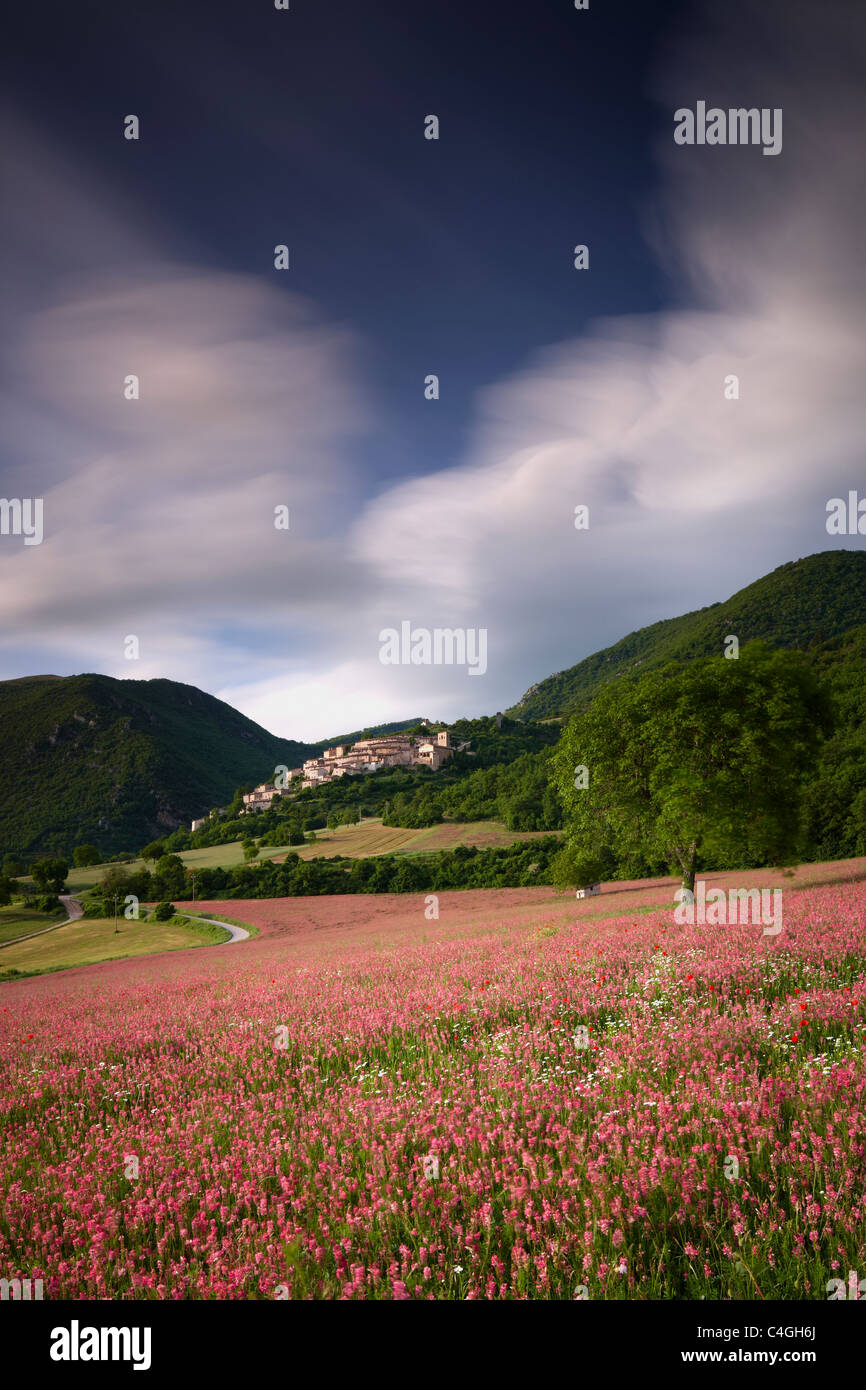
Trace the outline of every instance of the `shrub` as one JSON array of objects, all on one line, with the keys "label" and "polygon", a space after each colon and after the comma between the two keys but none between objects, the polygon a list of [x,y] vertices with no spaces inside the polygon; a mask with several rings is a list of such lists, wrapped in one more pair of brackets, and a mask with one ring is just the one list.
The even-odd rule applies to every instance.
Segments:
[{"label": "shrub", "polygon": [[158,903],[154,911],[153,916],[154,921],[165,922],[171,920],[175,914],[173,903],[166,901]]},{"label": "shrub", "polygon": [[83,915],[85,919],[100,919],[104,918],[109,910],[101,895],[95,894],[95,895],[81,900],[84,911]]}]

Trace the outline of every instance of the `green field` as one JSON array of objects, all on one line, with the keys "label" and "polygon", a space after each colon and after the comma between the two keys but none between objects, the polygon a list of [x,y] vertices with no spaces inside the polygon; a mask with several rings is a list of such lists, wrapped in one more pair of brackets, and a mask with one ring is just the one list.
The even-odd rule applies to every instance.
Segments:
[{"label": "green field", "polygon": [[217,927],[180,917],[166,923],[119,920],[116,935],[113,919],[82,919],[30,940],[7,946],[0,953],[0,981],[116,959],[218,944],[229,940],[228,933]]},{"label": "green field", "polygon": [[[179,856],[188,867],[232,867],[244,862],[241,840],[225,844],[204,848],[182,851]],[[71,867],[67,880],[71,893],[86,892],[101,880],[107,868],[116,866],[100,865],[87,868]],[[145,868],[153,869],[153,863],[146,864],[139,857],[120,866],[131,873],[138,872]],[[278,858],[286,853],[286,847],[265,847],[260,852],[259,859]]]},{"label": "green field", "polygon": [[64,921],[64,913],[62,908],[54,914],[28,910],[16,905],[0,908],[0,944]]}]

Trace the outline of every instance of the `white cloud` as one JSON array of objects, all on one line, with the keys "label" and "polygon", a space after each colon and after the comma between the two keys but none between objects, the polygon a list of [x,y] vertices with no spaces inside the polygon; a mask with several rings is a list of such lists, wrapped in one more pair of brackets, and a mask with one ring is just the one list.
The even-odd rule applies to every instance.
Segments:
[{"label": "white cloud", "polygon": [[[721,599],[780,563],[833,545],[824,528],[824,503],[862,480],[864,278],[859,242],[865,208],[853,175],[865,119],[856,79],[864,42],[843,5],[831,16],[770,3],[760,13],[726,5],[700,37],[684,39],[660,78],[659,97],[670,111],[706,96],[719,105],[784,106],[784,150],[773,160],[754,149],[658,148],[664,179],[653,213],[653,238],[675,274],[680,306],[668,313],[603,321],[585,338],[539,351],[525,369],[481,396],[472,444],[458,467],[402,483],[363,505],[368,480],[350,467],[353,445],[376,420],[352,336],[264,281],[195,272],[154,255],[152,230],[132,278],[94,272],[93,240],[112,243],[118,229],[90,196],[87,275],[15,302],[20,327],[10,475],[45,495],[46,544],[0,555],[0,644],[12,661],[26,649],[41,670],[100,668],[116,675],[163,675],[212,689],[276,733],[312,741],[343,729],[420,714],[444,718],[505,707],[530,684],[646,623]],[[415,625],[488,629],[488,673],[476,680],[453,668],[382,667],[377,633],[406,619]],[[142,401],[123,402],[119,382],[131,370],[142,376]],[[123,663],[121,638],[132,631],[142,637],[142,662]],[[272,507],[283,500],[293,508],[290,535],[273,531]],[[590,506],[590,531],[573,529],[577,503]],[[724,379],[739,375],[740,400],[725,400]],[[829,88],[825,76],[840,51],[848,56]],[[753,41],[741,43],[746,12]]]}]

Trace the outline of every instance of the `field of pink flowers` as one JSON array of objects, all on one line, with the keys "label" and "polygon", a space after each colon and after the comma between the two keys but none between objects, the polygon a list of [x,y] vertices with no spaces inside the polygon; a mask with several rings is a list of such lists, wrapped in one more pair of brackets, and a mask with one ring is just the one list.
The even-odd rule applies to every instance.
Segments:
[{"label": "field of pink flowers", "polygon": [[42,1277],[46,1298],[575,1299],[826,1298],[826,1281],[866,1267],[866,1122],[863,1117],[866,887],[850,882],[787,893],[783,933],[769,938],[757,927],[675,926],[672,911],[656,906],[607,919],[565,897],[544,914],[523,891],[442,895],[440,921],[425,920],[423,899],[325,899],[209,905],[262,926],[261,938],[231,946],[83,969],[0,987],[0,1277]]}]

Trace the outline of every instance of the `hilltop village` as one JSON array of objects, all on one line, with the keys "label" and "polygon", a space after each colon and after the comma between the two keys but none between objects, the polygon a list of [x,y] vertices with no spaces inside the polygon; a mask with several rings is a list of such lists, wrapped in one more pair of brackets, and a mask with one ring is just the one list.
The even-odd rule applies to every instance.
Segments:
[{"label": "hilltop village", "polygon": [[269,783],[262,784],[243,796],[245,812],[255,812],[267,808],[275,798],[291,795],[297,790],[314,787],[338,777],[360,775],[374,772],[381,768],[396,766],[426,766],[435,772],[456,751],[462,751],[468,747],[467,742],[453,746],[448,729],[425,736],[398,733],[363,739],[351,744],[339,744],[324,750],[322,757],[307,760],[302,767],[288,770],[288,784],[282,787]]}]

